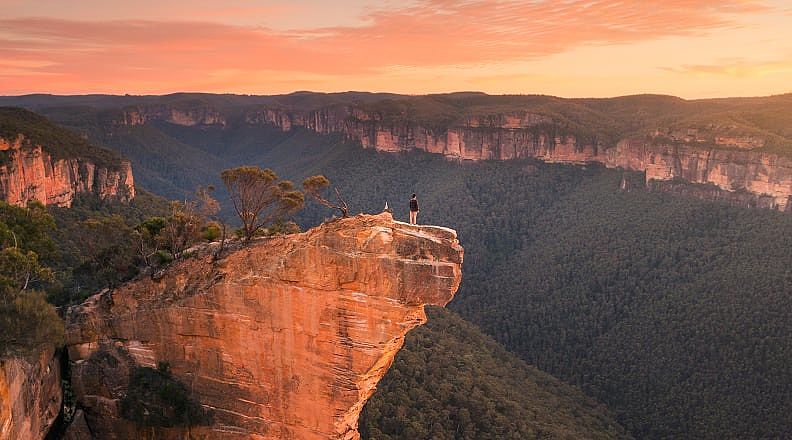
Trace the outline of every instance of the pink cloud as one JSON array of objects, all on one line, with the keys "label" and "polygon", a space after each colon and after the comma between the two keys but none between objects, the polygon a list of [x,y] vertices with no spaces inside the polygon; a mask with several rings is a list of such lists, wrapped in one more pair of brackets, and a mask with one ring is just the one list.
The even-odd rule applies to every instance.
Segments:
[{"label": "pink cloud", "polygon": [[[212,83],[214,87],[222,87],[205,78],[215,71],[236,71],[240,77],[268,72],[276,79],[294,73],[313,75],[375,75],[395,66],[423,67],[499,63],[527,60],[558,53],[586,44],[619,44],[671,36],[702,35],[717,29],[736,25],[739,15],[764,11],[767,7],[760,0],[666,0],[661,7],[652,2],[577,0],[532,2],[504,0],[493,1],[475,0],[461,2],[446,0],[425,0],[413,6],[397,9],[373,11],[363,18],[365,25],[283,31],[207,22],[115,21],[96,22],[63,20],[51,18],[16,18],[0,20],[0,58],[34,64],[0,72],[0,92],[44,90],[59,91],[100,90],[166,91]],[[24,72],[46,76],[46,81],[25,76]],[[156,84],[159,89],[134,90],[146,84]],[[230,82],[224,89],[233,90],[234,84]]]},{"label": "pink cloud", "polygon": [[784,72],[792,72],[792,59],[785,60],[763,61],[755,61],[740,59],[735,60],[729,60],[714,64],[708,64],[686,65],[676,68],[668,68],[664,69],[677,73],[705,75],[725,76],[740,78],[749,78]]}]

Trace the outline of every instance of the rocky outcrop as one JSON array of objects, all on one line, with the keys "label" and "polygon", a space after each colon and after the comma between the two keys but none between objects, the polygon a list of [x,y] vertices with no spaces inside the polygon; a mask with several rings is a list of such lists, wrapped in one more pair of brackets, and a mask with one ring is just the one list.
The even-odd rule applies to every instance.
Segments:
[{"label": "rocky outcrop", "polygon": [[109,199],[128,201],[135,196],[133,176],[130,163],[122,160],[115,167],[98,166],[87,158],[79,158],[57,159],[52,156],[40,145],[28,145],[23,135],[12,140],[0,138],[0,199],[12,204],[23,206],[30,201],[39,201],[46,205],[69,207],[78,194],[93,194],[104,200]]},{"label": "rocky outcrop", "polygon": [[61,406],[61,379],[59,362],[52,349],[42,351],[32,359],[21,357],[10,357],[0,360],[0,439],[6,440],[29,439],[44,439],[58,414]]},{"label": "rocky outcrop", "polygon": [[[146,277],[92,297],[67,311],[67,340],[72,372],[72,385],[88,426],[97,439],[137,438],[143,434],[162,439],[183,438],[242,439],[356,439],[359,412],[402,345],[406,332],[425,321],[424,304],[444,305],[451,300],[460,283],[463,252],[453,230],[429,226],[412,226],[394,221],[388,212],[375,216],[363,215],[329,222],[304,233],[261,240],[237,250],[215,263],[210,255],[199,255],[171,265],[162,277]],[[191,426],[139,426],[124,412],[123,398],[130,390],[131,373],[142,367],[155,368],[164,364],[208,416]]]}]

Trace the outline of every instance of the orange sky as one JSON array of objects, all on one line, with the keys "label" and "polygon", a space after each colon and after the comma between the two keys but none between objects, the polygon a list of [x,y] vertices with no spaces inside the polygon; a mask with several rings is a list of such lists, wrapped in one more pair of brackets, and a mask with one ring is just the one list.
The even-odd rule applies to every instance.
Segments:
[{"label": "orange sky", "polygon": [[64,94],[99,93],[155,94],[184,91],[272,94],[299,90],[332,91],[359,90],[415,93],[479,90],[491,93],[540,93],[571,97],[610,96],[639,93],[665,93],[689,98],[760,95],[792,92],[792,0],[664,0],[660,1],[534,0],[473,0],[357,1],[143,0],[124,3],[104,0],[0,0],[0,95],[42,92]]}]

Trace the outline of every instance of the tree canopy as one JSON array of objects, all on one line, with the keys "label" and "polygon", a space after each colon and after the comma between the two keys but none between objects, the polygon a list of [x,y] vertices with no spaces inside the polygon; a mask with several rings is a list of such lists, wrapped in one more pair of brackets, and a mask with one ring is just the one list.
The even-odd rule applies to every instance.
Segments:
[{"label": "tree canopy", "polygon": [[225,170],[220,174],[235,210],[242,223],[242,232],[245,239],[249,240],[262,228],[298,211],[304,204],[304,196],[300,191],[294,190],[293,184],[287,180],[282,180],[270,169],[263,169],[252,166],[244,166]]},{"label": "tree canopy", "polygon": [[34,203],[26,208],[14,206],[0,201],[0,355],[11,353],[31,353],[43,345],[59,344],[63,336],[63,325],[54,308],[46,302],[45,294],[37,289],[43,289],[53,278],[52,270],[43,264],[54,261],[56,257],[54,245],[48,234],[54,227],[53,219],[40,204]]}]

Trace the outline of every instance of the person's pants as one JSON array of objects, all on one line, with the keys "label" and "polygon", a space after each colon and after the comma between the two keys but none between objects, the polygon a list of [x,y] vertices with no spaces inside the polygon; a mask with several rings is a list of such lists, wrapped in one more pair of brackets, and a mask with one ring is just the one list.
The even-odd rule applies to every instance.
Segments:
[{"label": "person's pants", "polygon": [[418,211],[410,211],[410,224],[417,224],[417,219]]}]

